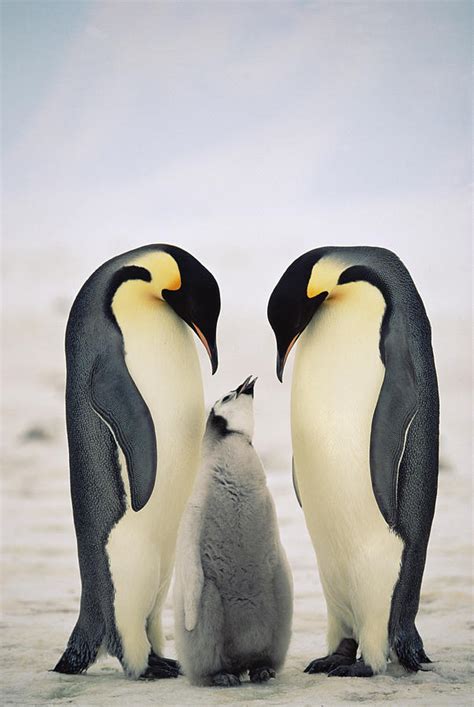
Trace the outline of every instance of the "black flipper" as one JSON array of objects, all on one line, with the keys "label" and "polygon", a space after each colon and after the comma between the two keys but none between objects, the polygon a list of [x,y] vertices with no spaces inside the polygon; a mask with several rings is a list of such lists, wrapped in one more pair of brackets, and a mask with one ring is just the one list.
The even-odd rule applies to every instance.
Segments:
[{"label": "black flipper", "polygon": [[293,456],[292,461],[292,477],[293,485],[296,497],[300,507],[302,508],[302,504],[297,481],[295,469],[294,458]]},{"label": "black flipper", "polygon": [[396,316],[388,307],[381,329],[381,340],[380,344],[382,360],[385,366],[385,374],[372,422],[370,446],[370,462],[372,485],[379,508],[389,526],[393,527],[396,521],[398,473],[404,450],[408,429],[416,413],[417,407],[417,398],[415,372],[408,342],[409,337],[404,320],[400,315]]},{"label": "black flipper", "polygon": [[150,498],[155,484],[157,461],[156,439],[153,421],[147,406],[127,369],[122,351],[108,351],[96,357],[91,376],[91,399],[93,408],[111,428],[126,460],[131,494],[131,504],[134,511],[140,511]]}]

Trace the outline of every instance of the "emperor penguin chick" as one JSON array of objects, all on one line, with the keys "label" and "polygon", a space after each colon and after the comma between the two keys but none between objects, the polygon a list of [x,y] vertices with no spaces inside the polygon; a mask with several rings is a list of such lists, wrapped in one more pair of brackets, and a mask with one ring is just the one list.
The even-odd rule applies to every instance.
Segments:
[{"label": "emperor penguin chick", "polygon": [[181,523],[178,535],[175,587],[175,639],[178,656],[185,674],[194,685],[239,686],[241,677],[248,671],[252,682],[264,682],[274,677],[284,661],[290,640],[292,615],[292,577],[286,556],[280,541],[274,504],[268,489],[262,464],[252,444],[253,424],[253,395],[255,380],[249,377],[235,390],[216,402],[209,415],[203,442],[203,461]]}]

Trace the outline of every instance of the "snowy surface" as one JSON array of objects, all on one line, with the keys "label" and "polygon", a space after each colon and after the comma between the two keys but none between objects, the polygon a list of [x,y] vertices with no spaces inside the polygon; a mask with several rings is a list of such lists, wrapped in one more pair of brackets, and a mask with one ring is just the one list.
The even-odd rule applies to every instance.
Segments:
[{"label": "snowy surface", "polygon": [[[267,470],[269,484],[276,500],[282,537],[294,573],[295,597],[293,637],[285,667],[272,683],[260,686],[246,684],[232,690],[190,687],[186,679],[152,682],[132,682],[125,678],[117,661],[108,658],[96,664],[85,676],[65,676],[49,672],[61,654],[77,617],[80,588],[68,484],[67,451],[63,416],[64,370],[62,337],[74,287],[69,284],[67,264],[57,262],[57,280],[50,292],[44,287],[37,299],[4,310],[5,372],[3,386],[3,439],[2,538],[3,542],[1,675],[4,704],[117,704],[208,705],[217,704],[332,705],[363,702],[374,704],[470,705],[471,701],[471,494],[469,447],[469,339],[467,325],[441,319],[434,324],[434,335],[443,401],[442,464],[438,502],[422,592],[418,624],[428,653],[434,661],[430,671],[410,676],[392,664],[385,675],[366,680],[304,675],[303,669],[310,660],[325,653],[325,606],[312,548],[291,484],[288,412],[289,367],[285,386],[275,383],[273,342],[268,326],[254,318],[223,315],[220,333],[222,370],[211,379],[206,358],[202,358],[204,380],[209,403],[251,373],[260,375],[256,390],[256,443]],[[168,656],[174,656],[172,609],[168,599],[164,616]],[[9,276],[7,298],[20,291],[13,266]]]}]

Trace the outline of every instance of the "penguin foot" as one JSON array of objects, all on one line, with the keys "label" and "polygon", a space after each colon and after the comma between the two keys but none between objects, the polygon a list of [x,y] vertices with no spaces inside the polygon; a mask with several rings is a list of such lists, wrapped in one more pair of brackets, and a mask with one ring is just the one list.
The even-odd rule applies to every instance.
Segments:
[{"label": "penguin foot", "polygon": [[249,669],[250,682],[259,683],[266,682],[271,679],[276,677],[276,673],[274,669],[267,667],[260,667],[256,668]]},{"label": "penguin foot", "polygon": [[212,684],[216,686],[223,687],[235,687],[241,685],[240,679],[237,675],[229,673],[224,672],[220,672],[212,676]]},{"label": "penguin foot", "polygon": [[173,678],[177,678],[179,674],[176,670],[172,670],[168,668],[159,667],[155,666],[148,666],[144,672],[140,675],[140,679],[149,680],[162,679]]},{"label": "penguin foot", "polygon": [[152,651],[149,656],[148,661],[149,667],[156,667],[154,666],[165,668],[176,671],[177,675],[183,675],[180,664],[177,660],[161,657],[156,654]]},{"label": "penguin foot", "polygon": [[148,665],[144,672],[140,675],[140,679],[153,680],[158,679],[177,678],[181,673],[180,667],[178,662],[172,659],[168,659],[158,656],[153,652],[151,652],[148,659]]},{"label": "penguin foot", "polygon": [[341,666],[350,666],[356,662],[356,657],[358,644],[355,640],[344,638],[339,644],[334,653],[328,655],[322,658],[313,660],[303,671],[310,674],[319,673],[329,673],[337,668]]},{"label": "penguin foot", "polygon": [[361,657],[360,659],[349,665],[341,665],[328,673],[328,677],[373,677],[373,669],[365,663]]}]

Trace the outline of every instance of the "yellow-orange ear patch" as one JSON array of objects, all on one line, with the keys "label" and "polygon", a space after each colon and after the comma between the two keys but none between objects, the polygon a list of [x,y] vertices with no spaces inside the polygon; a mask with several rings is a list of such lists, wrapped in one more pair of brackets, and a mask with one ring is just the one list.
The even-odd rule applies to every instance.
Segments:
[{"label": "yellow-orange ear patch", "polygon": [[149,253],[134,261],[133,264],[146,268],[151,273],[152,279],[150,286],[153,295],[162,299],[162,290],[179,290],[182,284],[180,271],[177,262],[171,255],[163,251],[158,251]]},{"label": "yellow-orange ear patch", "polygon": [[313,266],[307,287],[307,298],[313,298],[325,291],[329,293],[336,287],[339,277],[347,265],[330,257],[323,257]]}]

